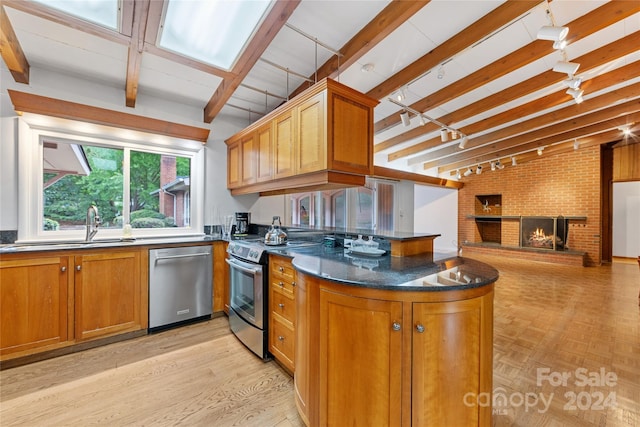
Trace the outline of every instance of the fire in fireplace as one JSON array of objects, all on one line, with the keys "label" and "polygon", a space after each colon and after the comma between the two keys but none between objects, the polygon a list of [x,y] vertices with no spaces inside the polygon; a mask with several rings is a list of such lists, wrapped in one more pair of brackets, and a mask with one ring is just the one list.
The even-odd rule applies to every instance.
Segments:
[{"label": "fire in fireplace", "polygon": [[554,250],[563,250],[567,249],[566,244],[568,228],[568,220],[562,217],[523,216],[520,221],[520,226],[521,230],[520,237],[520,247],[527,247]]}]

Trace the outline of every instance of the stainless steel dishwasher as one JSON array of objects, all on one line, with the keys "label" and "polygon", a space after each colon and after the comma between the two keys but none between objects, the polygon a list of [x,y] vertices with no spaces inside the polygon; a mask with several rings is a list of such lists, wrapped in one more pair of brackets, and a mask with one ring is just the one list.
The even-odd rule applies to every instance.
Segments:
[{"label": "stainless steel dishwasher", "polygon": [[149,250],[149,331],[152,332],[185,323],[202,319],[210,318],[212,313],[212,246],[191,246],[185,247],[155,249]]}]

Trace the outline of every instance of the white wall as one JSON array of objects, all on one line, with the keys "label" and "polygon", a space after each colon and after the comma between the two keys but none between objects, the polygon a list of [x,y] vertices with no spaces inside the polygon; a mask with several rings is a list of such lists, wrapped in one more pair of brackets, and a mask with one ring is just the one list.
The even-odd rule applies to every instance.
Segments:
[{"label": "white wall", "polygon": [[434,251],[439,252],[456,252],[458,248],[458,193],[456,189],[451,189],[419,185],[415,185],[414,194],[414,231],[417,233],[427,233],[440,234],[442,235],[434,240]]},{"label": "white wall", "polygon": [[17,151],[16,136],[17,118],[5,117],[0,117],[0,230],[17,230],[18,214],[17,208],[18,204],[17,179]]},{"label": "white wall", "polygon": [[613,184],[613,256],[635,258],[640,255],[640,182],[621,182]]}]

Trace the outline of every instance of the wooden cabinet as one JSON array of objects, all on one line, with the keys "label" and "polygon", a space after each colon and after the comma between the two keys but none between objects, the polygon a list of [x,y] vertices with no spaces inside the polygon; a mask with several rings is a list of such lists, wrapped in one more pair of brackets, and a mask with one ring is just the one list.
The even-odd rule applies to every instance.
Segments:
[{"label": "wooden cabinet", "polygon": [[307,425],[363,425],[416,426],[471,425],[486,426],[491,424],[491,407],[476,405],[477,400],[464,398],[492,392],[492,365],[493,285],[460,291],[422,292],[406,292],[347,286],[298,273],[296,304],[297,315],[296,344],[295,398],[298,410]]},{"label": "wooden cabinet", "polygon": [[402,302],[379,300],[355,297],[320,289],[320,356],[319,377],[320,425],[350,425],[387,426],[401,425],[402,351]]},{"label": "wooden cabinet", "polygon": [[[373,174],[373,109],[378,101],[330,79],[324,79],[226,141],[228,148],[228,187],[234,195],[251,193],[278,194],[285,192],[299,192],[301,188],[314,188],[364,185],[365,176]],[[258,163],[256,175],[236,173],[244,169],[243,161]],[[250,141],[253,137],[253,142],[238,149],[239,141]],[[254,156],[245,153],[252,144]],[[266,146],[271,145],[270,156],[266,155]],[[245,179],[251,175],[252,179]]]},{"label": "wooden cabinet", "polygon": [[275,255],[270,255],[269,262],[269,350],[278,361],[293,373],[295,364],[295,297],[296,292],[295,273],[291,263],[291,259]]},{"label": "wooden cabinet", "polygon": [[140,250],[122,251],[109,250],[100,253],[75,256],[74,274],[75,284],[75,341],[82,341],[127,332],[143,329],[146,325],[146,319],[147,313],[141,314]]},{"label": "wooden cabinet", "polygon": [[4,257],[0,261],[0,308],[1,312],[0,335],[0,356],[15,353],[26,353],[51,349],[69,344],[73,339],[73,312],[70,308],[73,303],[72,281],[69,269],[69,257],[52,254]]},{"label": "wooden cabinet", "polygon": [[213,243],[213,264],[213,313],[224,311],[228,316],[229,310],[230,299],[229,278],[229,267],[225,260],[227,256],[226,252],[228,244],[228,242],[222,241],[217,241]]},{"label": "wooden cabinet", "polygon": [[256,142],[257,146],[256,173],[256,181],[259,182],[269,181],[272,177],[272,127],[270,123],[267,124],[258,129]]},{"label": "wooden cabinet", "polygon": [[227,144],[227,182],[229,188],[233,188],[241,186],[242,183],[241,178],[242,170],[241,145],[239,140]]},{"label": "wooden cabinet", "polygon": [[273,120],[274,131],[273,134],[273,178],[285,178],[294,175],[295,154],[294,147],[295,123],[293,110],[289,110],[284,112]]},{"label": "wooden cabinet", "polygon": [[14,358],[68,346],[77,343],[124,333],[146,329],[148,324],[148,307],[147,264],[146,249],[118,249],[24,253],[20,254],[3,254],[0,263],[0,290],[2,317],[0,328],[0,343],[2,360]]},{"label": "wooden cabinet", "polygon": [[327,168],[327,162],[326,123],[327,117],[325,113],[325,103],[326,93],[323,92],[302,103],[294,110],[297,118],[296,137],[294,141],[295,146],[296,160],[294,172],[300,174],[319,171]]}]

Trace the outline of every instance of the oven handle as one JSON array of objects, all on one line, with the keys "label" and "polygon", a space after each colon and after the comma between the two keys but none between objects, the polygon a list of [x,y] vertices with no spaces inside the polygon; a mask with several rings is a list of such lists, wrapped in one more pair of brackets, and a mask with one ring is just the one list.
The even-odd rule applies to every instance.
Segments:
[{"label": "oven handle", "polygon": [[248,273],[253,274],[259,273],[262,269],[250,269],[239,265],[231,260],[227,258],[225,258],[225,262],[229,264],[232,267]]}]

